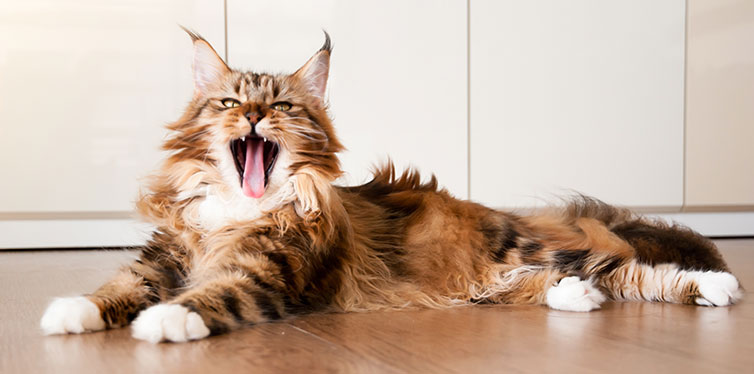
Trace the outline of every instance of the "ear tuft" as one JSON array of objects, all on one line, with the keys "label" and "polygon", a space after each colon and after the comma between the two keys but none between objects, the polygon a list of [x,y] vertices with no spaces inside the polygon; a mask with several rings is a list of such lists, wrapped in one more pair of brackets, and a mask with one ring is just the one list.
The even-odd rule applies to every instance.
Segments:
[{"label": "ear tuft", "polygon": [[324,34],[326,39],[323,45],[320,49],[320,51],[324,51],[328,53],[328,54],[332,54],[333,47],[332,46],[331,39],[329,35],[326,30],[322,30]]},{"label": "ear tuft", "polygon": [[188,28],[181,25],[177,25],[183,30],[191,37],[193,43],[194,42],[198,40],[204,40],[201,36],[194,31]]},{"label": "ear tuft", "polygon": [[329,72],[329,61],[332,48],[331,40],[329,34],[323,30],[326,39],[323,45],[317,53],[308,60],[306,64],[296,71],[293,75],[302,81],[313,96],[317,97],[320,101],[324,102],[324,99]]},{"label": "ear tuft", "polygon": [[205,39],[195,32],[182,26],[179,26],[191,37],[194,46],[193,67],[195,89],[197,93],[202,94],[206,93],[209,88],[219,82],[229,74],[230,70],[222,59],[213,48]]}]

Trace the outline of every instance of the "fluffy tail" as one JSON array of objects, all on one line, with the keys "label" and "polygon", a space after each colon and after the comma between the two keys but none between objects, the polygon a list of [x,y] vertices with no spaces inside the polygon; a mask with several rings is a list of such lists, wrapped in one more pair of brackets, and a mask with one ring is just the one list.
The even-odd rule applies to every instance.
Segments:
[{"label": "fluffy tail", "polygon": [[710,240],[688,228],[677,223],[671,224],[638,216],[626,209],[614,207],[596,199],[584,196],[579,196],[571,201],[566,208],[566,218],[574,221],[580,218],[591,218],[604,223],[608,230],[632,246],[635,251],[635,257],[638,262],[653,265],[667,263],[677,264],[682,270],[721,271],[730,271],[716,247]]}]

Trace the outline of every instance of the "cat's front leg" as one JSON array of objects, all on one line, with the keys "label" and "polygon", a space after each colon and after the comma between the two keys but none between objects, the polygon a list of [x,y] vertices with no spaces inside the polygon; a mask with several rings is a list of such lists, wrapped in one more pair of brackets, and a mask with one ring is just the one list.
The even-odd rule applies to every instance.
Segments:
[{"label": "cat's front leg", "polygon": [[121,270],[118,274],[92,294],[84,296],[56,298],[47,308],[40,322],[40,327],[46,335],[89,332],[124,326],[132,320],[138,312],[157,301],[154,291],[145,279],[130,267]]},{"label": "cat's front leg", "polygon": [[282,318],[286,314],[282,294],[261,285],[250,276],[235,272],[224,274],[190,289],[168,303],[153,306],[143,311],[132,323],[133,337],[155,343],[163,341],[182,342],[204,338],[209,335],[225,332],[243,326]]},{"label": "cat's front leg", "polygon": [[75,333],[77,334],[81,333],[102,330],[107,326],[101,316],[100,309],[88,297],[82,296],[76,297],[63,297],[54,299],[47,308],[40,322],[40,326],[45,335]]}]

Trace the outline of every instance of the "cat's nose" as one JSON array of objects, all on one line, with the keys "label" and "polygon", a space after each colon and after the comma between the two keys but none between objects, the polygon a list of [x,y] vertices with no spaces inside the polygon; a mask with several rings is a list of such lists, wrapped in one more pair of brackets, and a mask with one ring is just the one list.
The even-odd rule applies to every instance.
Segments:
[{"label": "cat's nose", "polygon": [[261,116],[260,115],[258,112],[247,112],[245,115],[245,116],[252,126],[256,125],[259,121]]}]

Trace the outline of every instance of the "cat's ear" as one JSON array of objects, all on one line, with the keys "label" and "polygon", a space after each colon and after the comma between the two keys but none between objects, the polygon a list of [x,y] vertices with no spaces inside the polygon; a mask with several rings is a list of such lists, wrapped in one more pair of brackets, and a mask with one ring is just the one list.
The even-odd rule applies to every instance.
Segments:
[{"label": "cat's ear", "polygon": [[312,95],[322,100],[323,102],[329,74],[329,62],[332,49],[330,38],[328,33],[324,32],[326,40],[324,44],[318,52],[307,61],[307,63],[297,70],[293,75],[303,82]]},{"label": "cat's ear", "polygon": [[196,93],[202,94],[206,93],[209,88],[225,78],[231,71],[222,59],[205,39],[192,31],[181,26],[189,35],[192,38],[194,50],[193,61],[193,73]]}]

